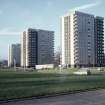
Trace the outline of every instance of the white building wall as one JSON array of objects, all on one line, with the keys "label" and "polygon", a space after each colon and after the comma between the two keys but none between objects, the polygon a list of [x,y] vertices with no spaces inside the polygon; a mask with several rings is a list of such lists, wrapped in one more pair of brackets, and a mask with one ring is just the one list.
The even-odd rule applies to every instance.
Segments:
[{"label": "white building wall", "polygon": [[22,32],[21,39],[21,65],[23,68],[24,64],[24,48],[23,50],[24,46],[24,34]]},{"label": "white building wall", "polygon": [[62,27],[61,25],[62,29],[61,31],[62,31],[61,35],[62,33],[62,63],[63,65],[67,64],[74,65],[74,28],[73,24],[74,26],[73,20],[74,22],[73,17],[73,13],[69,15],[70,14],[68,14],[62,17]]},{"label": "white building wall", "polygon": [[74,66],[74,22],[73,24],[74,20],[74,14],[71,14],[71,20],[70,18],[71,22],[70,26],[71,30],[71,39],[70,37],[71,50],[70,51],[71,57],[70,61],[71,59],[71,66]]},{"label": "white building wall", "polygon": [[26,34],[26,67],[30,66],[29,65],[29,52],[28,54],[29,50],[29,34],[27,29]]},{"label": "white building wall", "polygon": [[21,66],[24,67],[26,66],[26,31],[24,31],[21,36]]},{"label": "white building wall", "polygon": [[11,53],[11,47],[12,46],[8,45],[8,67],[10,67],[12,63],[12,59],[11,56],[12,58]]},{"label": "white building wall", "polygon": [[62,17],[61,20],[62,21],[61,26],[61,30],[62,40],[61,45],[62,43],[62,60],[61,58],[62,62],[61,61],[62,65],[65,64],[65,40],[64,42],[65,37],[64,34],[65,36],[64,31],[64,17]]}]

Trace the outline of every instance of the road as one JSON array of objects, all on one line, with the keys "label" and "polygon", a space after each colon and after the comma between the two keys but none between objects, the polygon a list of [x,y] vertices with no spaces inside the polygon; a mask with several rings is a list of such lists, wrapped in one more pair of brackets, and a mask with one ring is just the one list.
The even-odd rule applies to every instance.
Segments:
[{"label": "road", "polygon": [[105,91],[104,89],[102,90],[98,90],[94,91],[84,92],[74,94],[64,95],[53,97],[46,98],[36,99],[32,99],[28,100],[20,101],[5,103],[0,104],[1,105],[105,105]]}]

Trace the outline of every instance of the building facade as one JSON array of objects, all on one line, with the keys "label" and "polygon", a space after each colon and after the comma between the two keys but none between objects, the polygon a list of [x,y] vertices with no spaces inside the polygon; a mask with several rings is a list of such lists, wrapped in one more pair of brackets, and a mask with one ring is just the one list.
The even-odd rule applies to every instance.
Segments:
[{"label": "building facade", "polygon": [[22,53],[20,54],[22,54],[21,59],[22,63],[21,61],[21,66],[30,67],[35,67],[35,65],[46,64],[51,64],[53,63],[54,53],[54,33],[53,31],[49,31],[45,30],[35,29],[29,28],[28,30],[23,33],[22,37],[22,41],[21,45],[22,44],[21,51]]},{"label": "building facade", "polygon": [[8,66],[11,67],[15,66],[19,67],[20,65],[21,59],[20,61],[21,55],[21,49],[20,51],[21,45],[19,44],[13,44],[9,46],[8,51]]},{"label": "building facade", "polygon": [[105,62],[104,49],[104,27],[103,29],[104,25],[104,18],[102,17],[96,17],[95,20],[95,65],[99,67],[104,66],[105,66]]},{"label": "building facade", "polygon": [[24,66],[26,66],[26,33],[25,30],[21,36],[21,64],[22,68]]},{"label": "building facade", "polygon": [[[99,59],[102,64],[102,60],[104,57],[102,58],[103,55],[102,54],[104,50],[103,43],[104,43],[103,36],[103,18],[95,17],[94,16],[94,15],[89,14],[76,11],[73,12],[62,17],[62,28],[61,26],[62,32],[62,63],[63,65],[78,66],[85,66],[83,67],[90,66],[97,66],[96,62],[100,62],[98,61]],[[99,42],[99,38],[96,36],[100,36],[100,45],[102,52],[98,53],[99,51],[99,47],[95,46],[98,45]],[[98,54],[102,57],[97,57],[97,55]],[[100,23],[98,22],[99,20],[100,22]],[[96,39],[97,37],[98,39]],[[98,25],[99,24],[101,25]],[[98,34],[99,33],[101,34]]]}]

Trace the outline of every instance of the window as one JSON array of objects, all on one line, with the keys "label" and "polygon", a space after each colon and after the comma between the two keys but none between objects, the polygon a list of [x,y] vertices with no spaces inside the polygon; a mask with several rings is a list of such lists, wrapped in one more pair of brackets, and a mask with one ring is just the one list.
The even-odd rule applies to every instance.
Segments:
[{"label": "window", "polygon": [[90,44],[90,42],[87,43]]}]

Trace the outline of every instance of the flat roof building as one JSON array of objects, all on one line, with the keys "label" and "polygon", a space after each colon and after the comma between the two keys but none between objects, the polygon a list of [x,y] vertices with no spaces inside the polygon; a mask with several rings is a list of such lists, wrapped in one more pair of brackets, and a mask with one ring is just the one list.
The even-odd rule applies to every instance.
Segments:
[{"label": "flat roof building", "polygon": [[53,63],[54,55],[54,32],[52,31],[43,30],[39,29],[35,29],[29,28],[27,31],[23,32],[21,46],[22,44],[21,51],[21,66],[26,67],[35,67],[35,65],[47,64],[51,64]]},{"label": "flat roof building", "polygon": [[[75,12],[68,13],[67,15],[62,16],[62,22],[61,20],[62,26],[61,24],[62,40],[62,64],[64,65],[77,66],[102,66],[104,65],[103,61],[104,57],[104,40],[103,36],[104,36],[103,30],[104,30],[103,22],[104,18],[100,17],[96,17],[93,15],[77,11],[73,11]],[[100,64],[101,62],[101,65]]]},{"label": "flat roof building", "polygon": [[11,67],[16,66],[20,66],[20,65],[21,59],[20,61],[21,51],[20,53],[21,49],[20,51],[21,45],[19,44],[11,44],[13,45],[9,45],[8,50],[8,66]]}]

